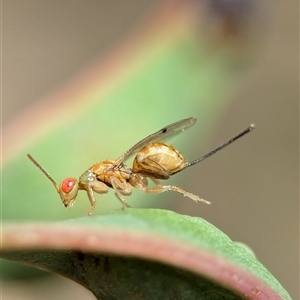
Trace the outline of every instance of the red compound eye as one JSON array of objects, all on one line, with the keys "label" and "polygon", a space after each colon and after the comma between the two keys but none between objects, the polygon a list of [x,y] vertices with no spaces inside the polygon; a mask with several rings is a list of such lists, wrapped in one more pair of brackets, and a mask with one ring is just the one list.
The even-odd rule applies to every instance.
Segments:
[{"label": "red compound eye", "polygon": [[68,193],[72,190],[76,183],[76,180],[73,178],[68,178],[64,179],[61,185],[61,189],[64,193]]}]

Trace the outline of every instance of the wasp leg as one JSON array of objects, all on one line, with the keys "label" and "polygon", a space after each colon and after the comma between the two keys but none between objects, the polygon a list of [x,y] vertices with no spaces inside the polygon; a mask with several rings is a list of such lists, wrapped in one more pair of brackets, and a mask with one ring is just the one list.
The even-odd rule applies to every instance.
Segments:
[{"label": "wasp leg", "polygon": [[172,191],[177,192],[181,194],[185,197],[187,197],[195,201],[196,202],[202,202],[207,204],[211,204],[211,202],[201,198],[198,196],[188,192],[176,186],[170,185],[162,185],[158,180],[154,178],[150,178],[156,185],[152,187],[148,187],[148,184],[146,180],[137,174],[133,174],[136,176],[132,176],[131,180],[131,184],[135,187],[144,192],[149,193],[162,193],[168,191]]},{"label": "wasp leg", "polygon": [[[155,156],[153,155],[149,157],[147,157],[139,158],[136,162],[137,166],[137,170],[133,169],[133,171],[137,173],[141,170],[143,171],[141,172],[145,172],[150,176],[154,173],[157,177],[158,175],[160,179],[166,179],[170,178],[170,174],[158,163],[155,160]],[[153,157],[153,159],[150,158]]]},{"label": "wasp leg", "polygon": [[116,193],[118,198],[122,203],[122,209],[125,209],[126,207],[130,207],[125,200],[123,196],[124,195],[130,195],[132,192],[132,187],[129,183],[125,182],[121,182],[118,178],[111,176],[110,179],[112,186],[114,189]]},{"label": "wasp leg", "polygon": [[94,192],[102,194],[105,193],[107,193],[109,188],[107,185],[102,182],[98,181],[91,181],[87,186],[87,191],[88,197],[90,201],[91,205],[91,209],[88,211],[88,215],[90,216],[95,208],[97,202],[95,197]]}]

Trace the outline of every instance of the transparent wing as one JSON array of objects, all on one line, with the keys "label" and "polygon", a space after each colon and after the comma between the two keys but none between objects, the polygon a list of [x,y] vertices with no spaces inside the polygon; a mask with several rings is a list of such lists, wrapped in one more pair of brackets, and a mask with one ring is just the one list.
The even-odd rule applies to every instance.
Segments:
[{"label": "transparent wing", "polygon": [[176,122],[166,126],[158,131],[148,136],[140,141],[132,147],[116,160],[115,165],[115,167],[117,167],[126,159],[130,156],[138,151],[146,145],[152,142],[153,142],[167,138],[178,134],[189,128],[195,124],[196,120],[195,118],[188,118]]}]

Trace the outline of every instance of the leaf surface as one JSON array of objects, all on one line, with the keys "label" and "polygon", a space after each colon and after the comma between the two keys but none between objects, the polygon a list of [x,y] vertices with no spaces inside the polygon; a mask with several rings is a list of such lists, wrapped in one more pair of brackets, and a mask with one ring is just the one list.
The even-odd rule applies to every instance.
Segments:
[{"label": "leaf surface", "polygon": [[257,260],[251,251],[232,240],[218,229],[203,219],[180,215],[170,211],[154,209],[125,209],[90,217],[84,217],[56,223],[39,223],[16,225],[5,225],[3,231],[2,258],[18,261],[68,277],[91,290],[98,299],[223,299],[290,299],[287,293],[278,282]]}]

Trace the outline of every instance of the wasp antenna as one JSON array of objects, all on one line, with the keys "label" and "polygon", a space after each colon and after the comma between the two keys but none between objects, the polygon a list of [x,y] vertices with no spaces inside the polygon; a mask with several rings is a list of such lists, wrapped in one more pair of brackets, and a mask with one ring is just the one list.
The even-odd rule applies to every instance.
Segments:
[{"label": "wasp antenna", "polygon": [[198,158],[191,162],[187,163],[186,167],[190,167],[211,156],[220,150],[224,148],[235,141],[243,136],[248,133],[252,131],[255,127],[255,125],[253,124],[251,124],[243,131],[226,142],[222,144],[216,148],[212,150],[208,153]]},{"label": "wasp antenna", "polygon": [[29,154],[27,154],[27,156],[44,174],[53,184],[55,188],[59,193],[60,189],[56,182],[55,181],[50,175],[36,160]]}]

